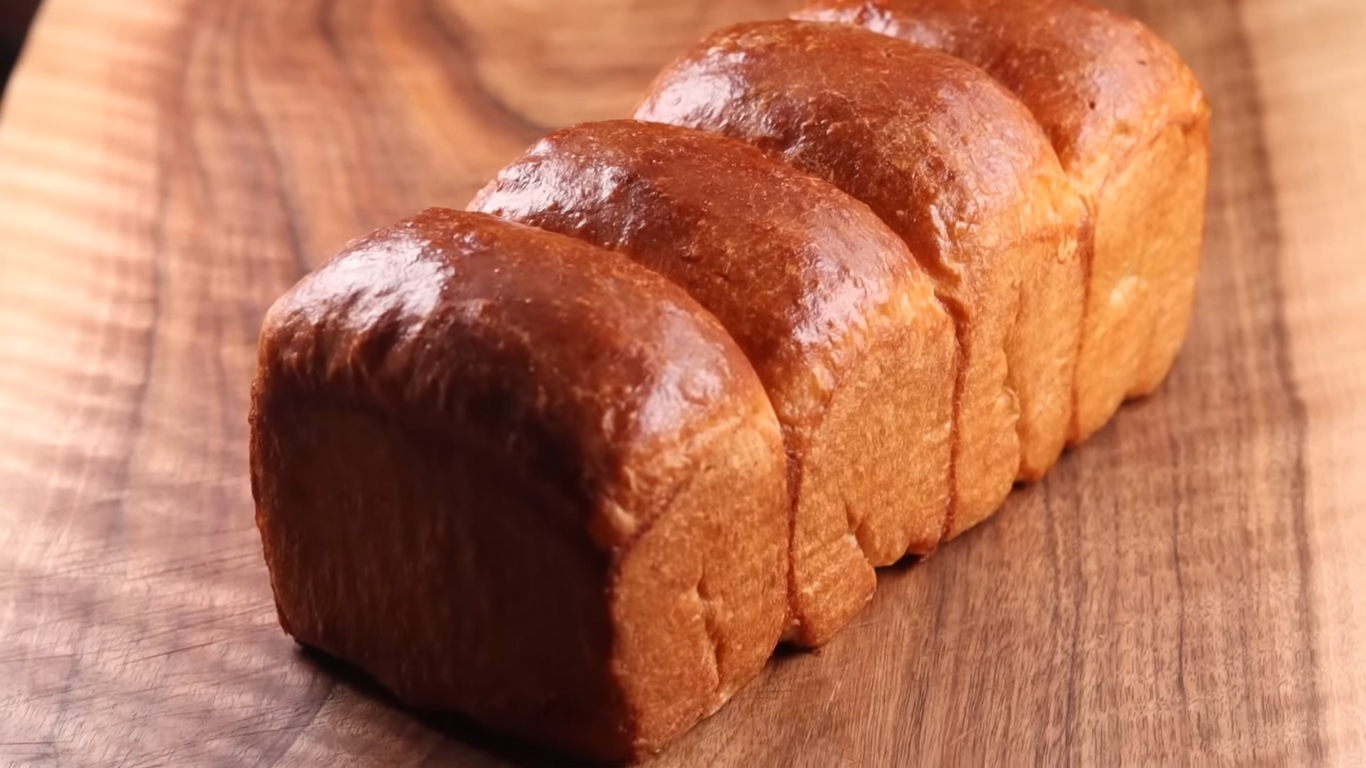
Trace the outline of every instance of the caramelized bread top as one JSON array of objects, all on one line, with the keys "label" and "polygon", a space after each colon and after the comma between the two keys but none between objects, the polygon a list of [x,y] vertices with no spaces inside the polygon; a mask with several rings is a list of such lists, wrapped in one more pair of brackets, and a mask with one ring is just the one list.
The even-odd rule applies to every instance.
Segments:
[{"label": "caramelized bread top", "polygon": [[1065,168],[1089,194],[1100,187],[1113,171],[1167,125],[1194,123],[1208,117],[1209,107],[1195,77],[1171,47],[1136,20],[1084,0],[810,0],[793,18],[851,23],[925,47],[950,53],[984,68],[1025,102],[1050,138]]},{"label": "caramelized bread top", "polygon": [[900,235],[935,278],[951,283],[962,281],[964,271],[989,265],[967,262],[1046,228],[1069,229],[1076,225],[1074,192],[1046,138],[1021,102],[979,68],[951,56],[846,25],[775,21],[735,25],[713,34],[673,63],[658,78],[636,113],[637,118],[705,129],[746,141],[800,169],[826,179],[867,204]]},{"label": "caramelized bread top", "polygon": [[777,423],[756,373],[717,320],[679,287],[624,257],[569,238],[475,213],[433,209],[357,241],[282,297],[269,311],[263,327],[256,392],[274,399],[315,395],[382,411],[402,423],[470,436],[531,467],[573,502],[562,508],[586,511],[589,531],[606,552],[630,544],[697,469],[686,465],[711,438],[747,419],[778,443]]},{"label": "caramelized bread top", "polygon": [[818,424],[836,386],[879,334],[902,335],[910,328],[948,321],[928,276],[919,268],[904,243],[866,206],[829,184],[777,162],[751,146],[712,134],[658,123],[618,120],[574,126],[549,135],[499,174],[471,203],[471,208],[567,234],[626,253],[683,286],[726,325],[764,379],[784,424],[806,427]]}]

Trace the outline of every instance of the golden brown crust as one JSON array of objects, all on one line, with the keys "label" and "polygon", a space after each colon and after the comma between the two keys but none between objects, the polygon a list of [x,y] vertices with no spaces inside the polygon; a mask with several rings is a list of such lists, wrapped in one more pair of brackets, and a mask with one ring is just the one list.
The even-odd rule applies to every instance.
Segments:
[{"label": "golden brown crust", "polygon": [[1093,213],[1095,243],[1077,388],[1078,408],[1072,441],[1082,441],[1108,421],[1125,397],[1150,393],[1163,379],[1176,358],[1189,322],[1202,240],[1208,157],[1209,107],[1196,80],[1173,49],[1137,21],[1085,0],[811,0],[794,18],[853,24],[957,56],[984,68],[1023,100],[1047,133],[1065,167]]},{"label": "golden brown crust", "polygon": [[[951,321],[904,244],[867,208],[829,184],[771,160],[752,147],[722,137],[668,125],[623,120],[581,125],[551,134],[508,167],[471,203],[471,208],[576,237],[622,253],[674,280],[717,316],[743,348],[766,386],[783,427],[790,461],[794,505],[792,639],[807,646],[824,643],[867,601],[876,583],[871,567],[892,564],[911,551],[924,552],[936,546],[947,513],[955,346]],[[859,407],[837,406],[857,397]]]},{"label": "golden brown crust", "polygon": [[[957,320],[962,359],[957,392],[955,533],[983,519],[1000,505],[1016,477],[1041,475],[1060,454],[1071,418],[1071,390],[1081,322],[1084,278],[1077,243],[1086,215],[1047,140],[1023,106],[982,71],[957,59],[848,26],[781,21],[737,25],[710,36],[663,72],[636,113],[638,118],[699,128],[741,140],[837,186],[866,203],[899,234],[936,281],[940,296]],[[1029,306],[1021,313],[1021,290],[1026,285]]]},{"label": "golden brown crust", "polygon": [[[357,242],[278,301],[265,320],[252,413],[252,470],[258,517],[282,622],[297,639],[358,664],[415,707],[459,710],[496,728],[608,760],[654,750],[710,712],[763,666],[781,630],[785,612],[787,495],[780,430],[758,377],[717,321],[677,287],[626,260],[577,241],[476,214],[433,210]],[[678,602],[701,588],[698,601]],[[696,541],[682,551],[668,543]]]},{"label": "golden brown crust", "polygon": [[925,47],[946,52],[984,68],[1026,104],[1051,140],[1065,169],[1086,189],[1096,189],[1161,127],[1171,123],[1192,124],[1205,110],[1204,99],[1193,76],[1172,48],[1137,21],[1088,0],[811,0],[792,17],[806,20],[851,23]]},{"label": "golden brown crust", "polygon": [[1148,308],[1152,322],[1141,364],[1128,396],[1144,396],[1156,390],[1173,366],[1189,331],[1204,240],[1205,207],[1210,169],[1210,124],[1208,110],[1203,118],[1190,125],[1174,123],[1166,127],[1132,159],[1127,169],[1111,179],[1098,206],[1103,215],[1128,197],[1131,214],[1121,210],[1107,214],[1107,218],[1130,222],[1130,231],[1116,238],[1140,250],[1135,260],[1144,266],[1143,275],[1149,285]]}]

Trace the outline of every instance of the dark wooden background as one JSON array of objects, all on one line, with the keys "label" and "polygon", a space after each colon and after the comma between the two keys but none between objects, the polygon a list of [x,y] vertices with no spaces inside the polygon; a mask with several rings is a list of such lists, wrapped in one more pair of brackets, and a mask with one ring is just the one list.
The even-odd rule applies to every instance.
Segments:
[{"label": "dark wooden background", "polygon": [[[485,179],[546,130],[569,122],[626,114],[658,66],[705,32],[728,21],[785,14],[786,0],[141,0],[47,0],[0,112],[0,766],[497,766],[510,756],[474,731],[418,722],[357,681],[298,653],[275,624],[246,478],[246,403],[263,310],[307,269],[359,233],[431,204],[461,206]],[[1208,249],[1192,337],[1172,378],[1157,396],[1129,408],[1041,485],[1015,494],[1001,514],[921,566],[886,572],[874,603],[823,653],[784,656],[730,705],[658,760],[660,766],[1351,764],[1366,764],[1366,236],[1366,56],[1366,5],[1356,0],[1112,0],[1175,43],[1199,73],[1217,110]]]},{"label": "dark wooden background", "polygon": [[0,97],[2,97],[7,80],[18,58],[26,32],[41,0],[0,0]]}]

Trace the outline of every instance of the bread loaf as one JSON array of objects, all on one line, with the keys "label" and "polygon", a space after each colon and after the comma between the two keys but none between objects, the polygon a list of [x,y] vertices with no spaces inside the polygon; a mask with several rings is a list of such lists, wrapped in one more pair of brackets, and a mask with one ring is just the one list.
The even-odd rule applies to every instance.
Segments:
[{"label": "bread loaf", "polygon": [[845,25],[777,21],[742,24],[713,34],[661,73],[637,112],[639,118],[708,130],[750,143],[802,170],[827,180],[869,205],[907,244],[936,282],[939,294],[955,318],[961,353],[955,447],[956,503],[951,533],[958,533],[986,518],[1000,506],[1016,478],[1038,478],[1057,460],[1067,437],[1084,296],[1083,262],[1078,250],[1087,216],[1045,135],[1018,100],[978,68],[946,55]]},{"label": "bread loaf", "polygon": [[712,712],[761,669],[777,642],[785,617],[788,504],[780,427],[756,373],[717,321],[680,288],[625,258],[577,241],[477,214],[433,210],[358,241],[279,300],[265,318],[251,413],[251,471],[258,521],[281,623],[299,642],[356,664],[414,708],[459,711],[493,728],[600,759],[627,759],[654,750]]},{"label": "bread loaf", "polygon": [[632,119],[581,125],[551,135],[505,169],[463,212],[435,209],[358,240],[284,296],[265,317],[250,418],[252,491],[281,625],[299,642],[359,666],[413,709],[458,711],[491,728],[597,760],[633,760],[658,749],[722,705],[760,670],[781,637],[819,646],[845,625],[876,588],[873,568],[935,547],[994,513],[1016,480],[1042,477],[1066,445],[1098,430],[1125,398],[1150,392],[1168,372],[1189,324],[1208,171],[1208,107],[1189,70],[1142,26],[1080,0],[811,0],[794,20],[739,25],[712,35],[663,72]]},{"label": "bread loaf", "polygon": [[983,67],[1022,99],[1049,136],[1061,160],[1094,215],[1094,239],[1084,333],[1077,378],[1077,411],[1072,440],[1082,441],[1106,423],[1125,398],[1153,392],[1171,368],[1188,330],[1203,236],[1209,156],[1209,106],[1195,78],[1173,50],[1138,22],[1085,0],[811,0],[797,18],[848,22],[958,56]]},{"label": "bread loaf", "polygon": [[948,509],[952,402],[956,350],[952,320],[934,296],[933,284],[900,240],[868,208],[828,184],[768,158],[750,146],[717,136],[667,125],[621,120],[581,125],[551,134],[504,170],[473,202],[470,208],[573,236],[620,252],[675,281],[718,317],[748,356],[765,385],[785,433],[793,498],[792,587],[793,641],[809,646],[823,644],[863,606],[877,584],[872,568],[935,549],[942,535]]}]

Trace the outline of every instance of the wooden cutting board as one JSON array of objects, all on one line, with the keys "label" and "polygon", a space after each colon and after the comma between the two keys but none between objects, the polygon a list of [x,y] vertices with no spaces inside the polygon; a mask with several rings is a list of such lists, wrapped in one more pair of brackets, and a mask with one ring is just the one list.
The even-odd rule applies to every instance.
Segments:
[{"label": "wooden cutting board", "polygon": [[[246,407],[259,321],[274,297],[351,237],[428,205],[460,206],[500,166],[553,126],[626,114],[658,66],[708,30],[735,20],[783,15],[790,1],[734,0],[47,0],[0,116],[0,765],[74,766],[492,766],[539,761],[461,724],[419,722],[354,676],[301,654],[276,626],[246,478]],[[823,653],[785,655],[730,705],[659,759],[658,766],[1233,763],[1251,765],[1366,762],[1366,201],[1366,5],[1358,0],[1113,0],[1173,41],[1199,73],[1217,110],[1209,240],[1193,333],[1173,377],[1156,396],[1130,407],[1040,486],[1018,491],[999,516],[921,565],[886,572],[874,603]]]}]

